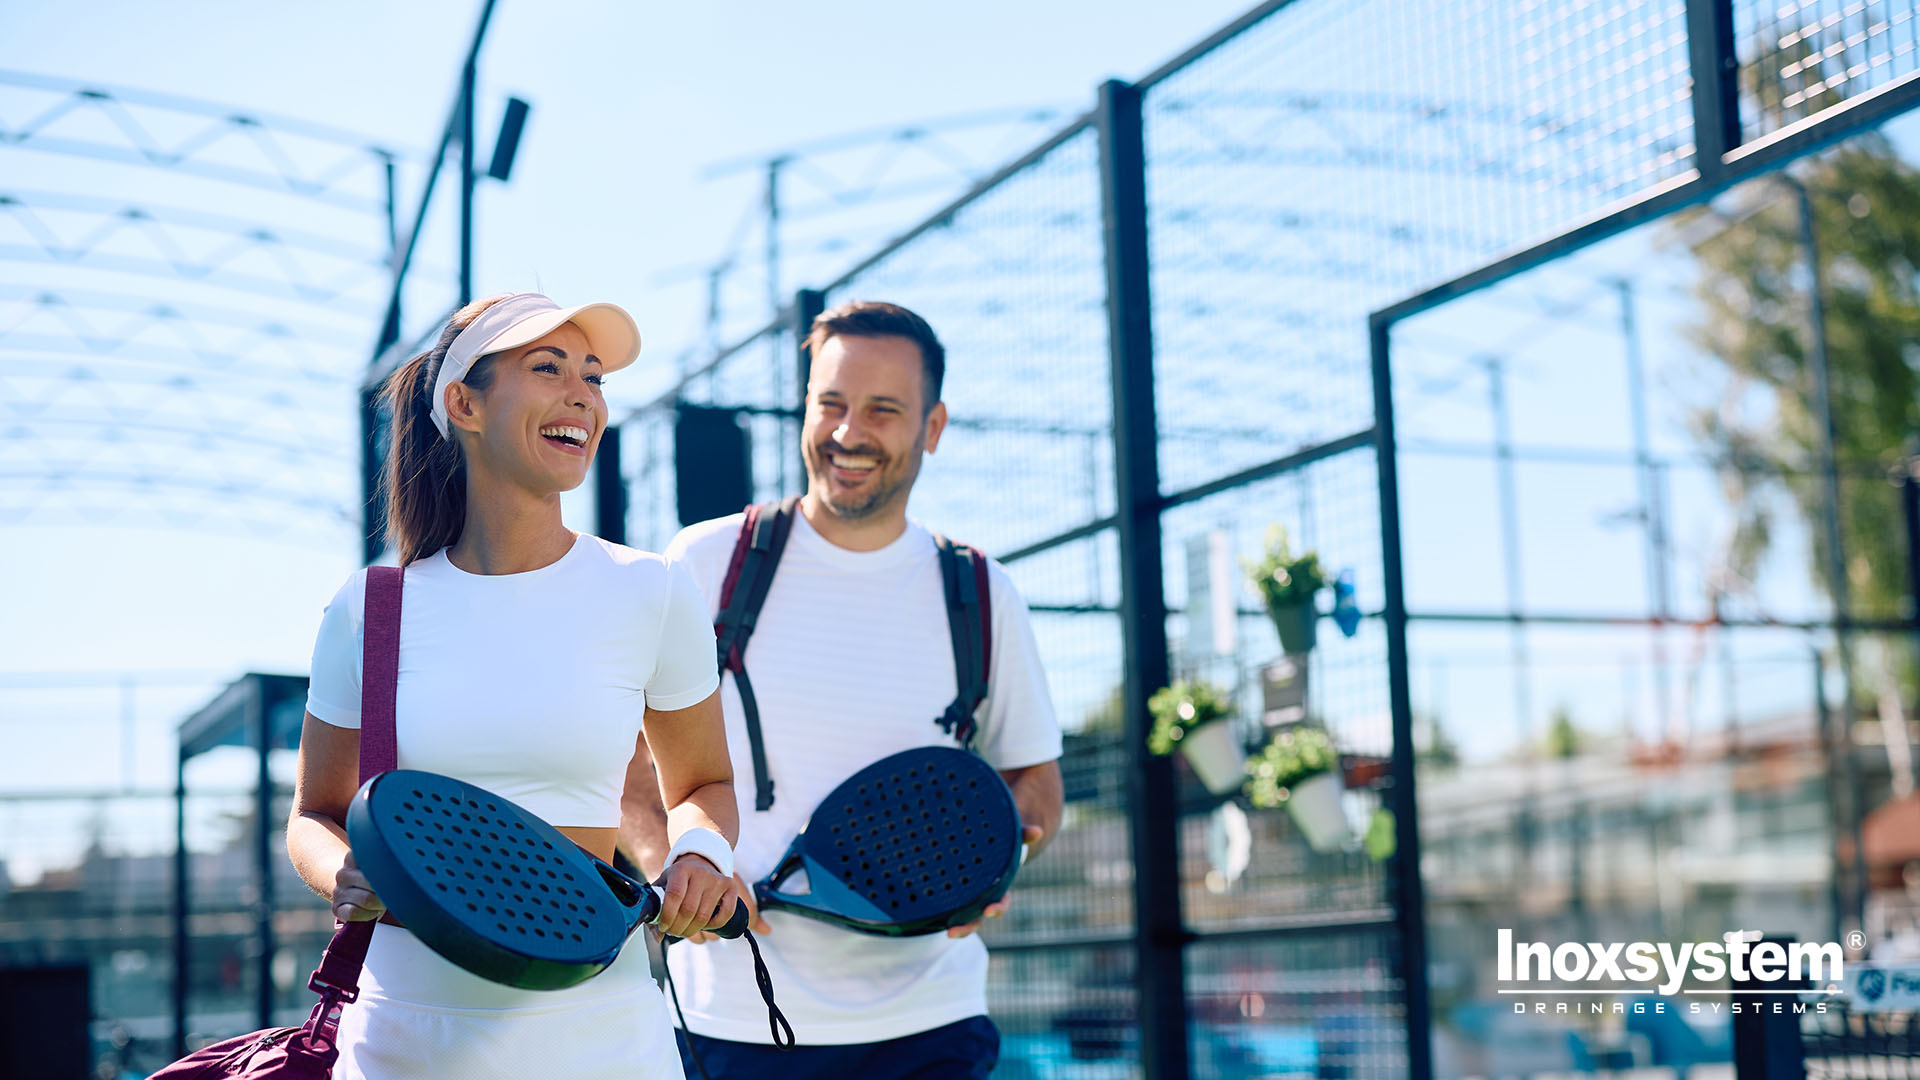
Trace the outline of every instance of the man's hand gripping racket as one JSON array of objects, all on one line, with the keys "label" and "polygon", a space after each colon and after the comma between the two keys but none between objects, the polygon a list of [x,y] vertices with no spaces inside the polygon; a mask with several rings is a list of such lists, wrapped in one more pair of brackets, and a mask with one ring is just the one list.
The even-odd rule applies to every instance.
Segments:
[{"label": "man's hand gripping racket", "polygon": [[[884,936],[910,936],[971,929],[1006,896],[1020,865],[1025,840],[1039,830],[1023,831],[1013,796],[998,772],[974,754],[948,747],[925,747],[894,754],[859,771],[823,799],[774,871],[752,888],[758,911],[785,910],[860,932]],[[789,891],[789,883],[804,870],[807,892]]]}]

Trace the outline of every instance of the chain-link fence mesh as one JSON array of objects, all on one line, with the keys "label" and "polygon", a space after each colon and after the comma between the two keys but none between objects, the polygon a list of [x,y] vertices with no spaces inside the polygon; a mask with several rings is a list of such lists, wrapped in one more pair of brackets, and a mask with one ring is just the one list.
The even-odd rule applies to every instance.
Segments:
[{"label": "chain-link fence mesh", "polygon": [[1802,1015],[1801,1028],[1806,1074],[1812,1080],[1905,1080],[1920,1075],[1920,1025],[1912,1012],[1858,1012],[1838,1004],[1830,1006],[1825,1013],[1809,1013]]},{"label": "chain-link fence mesh", "polygon": [[1754,140],[1914,73],[1920,62],[1920,8],[1907,0],[1734,0],[1735,51],[1739,61],[1743,136]]}]

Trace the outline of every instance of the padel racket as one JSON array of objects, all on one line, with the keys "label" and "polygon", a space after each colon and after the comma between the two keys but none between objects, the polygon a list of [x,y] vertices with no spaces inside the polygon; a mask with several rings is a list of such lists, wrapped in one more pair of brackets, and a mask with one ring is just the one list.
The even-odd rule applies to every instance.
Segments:
[{"label": "padel racket", "polygon": [[[394,770],[373,777],[358,791],[347,812],[346,829],[353,856],[386,906],[418,938],[445,959],[482,978],[523,989],[559,989],[578,984],[608,968],[634,930],[657,917],[661,902],[659,891],[591,855],[538,816],[475,785],[426,771]],[[711,932],[736,938],[747,930],[747,908],[741,901],[728,924]]]},{"label": "padel racket", "polygon": [[[948,747],[925,747],[897,753],[862,769],[840,785],[821,802],[772,873],[754,886],[762,910],[782,909],[857,931],[884,936],[921,936],[974,921],[1009,889],[1021,862],[1021,822],[1010,788],[992,767],[971,753]],[[804,894],[785,892],[781,886],[803,869],[809,891]]]}]

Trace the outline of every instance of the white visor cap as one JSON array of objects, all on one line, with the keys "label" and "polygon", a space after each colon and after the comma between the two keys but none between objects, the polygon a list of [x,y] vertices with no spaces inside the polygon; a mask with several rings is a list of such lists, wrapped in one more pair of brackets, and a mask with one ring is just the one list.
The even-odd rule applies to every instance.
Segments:
[{"label": "white visor cap", "polygon": [[602,301],[565,309],[541,293],[509,294],[488,307],[454,339],[440,367],[429,401],[431,418],[442,437],[450,437],[445,395],[449,385],[462,380],[478,359],[487,355],[531,344],[564,324],[572,323],[585,332],[592,354],[600,360],[603,373],[616,371],[633,363],[641,349],[641,337],[633,318],[622,307]]}]

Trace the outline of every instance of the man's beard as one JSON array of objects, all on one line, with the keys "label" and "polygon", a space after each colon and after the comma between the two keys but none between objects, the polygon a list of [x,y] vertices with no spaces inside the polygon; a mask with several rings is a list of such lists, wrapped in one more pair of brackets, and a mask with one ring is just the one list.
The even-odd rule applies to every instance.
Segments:
[{"label": "man's beard", "polygon": [[[913,447],[896,476],[888,483],[887,472],[894,464],[892,457],[869,451],[854,453],[830,441],[816,446],[812,456],[816,477],[820,482],[821,504],[837,518],[848,522],[864,520],[889,505],[895,497],[909,490],[917,477],[918,465],[925,444],[923,436],[916,439]],[[874,457],[878,460],[874,469],[875,483],[866,495],[838,496],[834,494],[830,474],[832,456],[837,453],[852,456]]]}]

